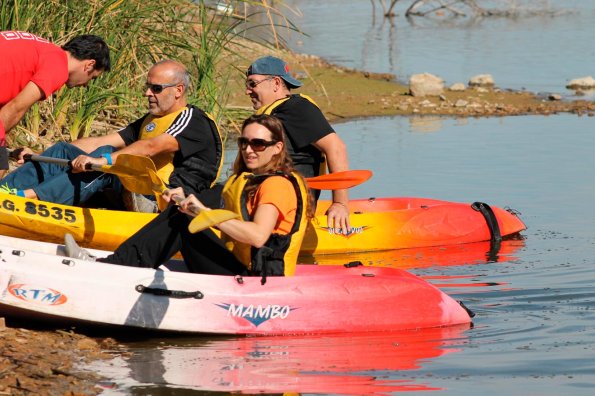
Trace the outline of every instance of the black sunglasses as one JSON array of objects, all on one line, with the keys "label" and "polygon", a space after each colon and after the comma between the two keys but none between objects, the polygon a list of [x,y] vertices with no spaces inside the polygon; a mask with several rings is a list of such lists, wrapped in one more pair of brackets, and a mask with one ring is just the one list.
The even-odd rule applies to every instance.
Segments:
[{"label": "black sunglasses", "polygon": [[269,141],[262,139],[250,139],[243,137],[239,137],[237,141],[238,142],[238,146],[241,150],[245,150],[249,145],[253,151],[258,152],[262,152],[268,147],[275,145],[278,142],[274,141]]},{"label": "black sunglasses", "polygon": [[173,87],[178,85],[178,83],[170,84],[157,84],[145,83],[145,89],[150,89],[153,93],[158,94],[159,94],[166,88]]},{"label": "black sunglasses", "polygon": [[272,76],[270,76],[258,81],[254,80],[247,80],[245,83],[246,88],[249,89],[253,89],[261,83],[265,81],[269,81],[274,79],[276,77]]}]

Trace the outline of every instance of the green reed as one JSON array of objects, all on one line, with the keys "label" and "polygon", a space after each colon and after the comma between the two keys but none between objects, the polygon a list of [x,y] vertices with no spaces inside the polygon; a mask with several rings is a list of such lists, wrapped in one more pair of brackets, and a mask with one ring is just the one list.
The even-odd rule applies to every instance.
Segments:
[{"label": "green reed", "polygon": [[189,68],[194,85],[190,92],[189,101],[210,112],[220,121],[228,116],[226,102],[229,92],[228,80],[238,77],[238,69],[230,65],[231,60],[241,59],[241,46],[231,45],[240,38],[246,39],[246,32],[256,26],[269,25],[278,46],[276,28],[270,15],[281,14],[266,1],[227,1],[238,12],[230,13],[219,12],[205,1],[173,0],[152,1],[132,0],[3,0],[0,4],[0,29],[29,31],[60,45],[79,34],[97,34],[109,44],[112,61],[112,70],[89,84],[86,88],[62,89],[50,98],[35,105],[11,135],[12,144],[46,145],[54,141],[68,137],[74,139],[96,133],[104,133],[137,118],[146,111],[146,99],[142,97],[147,70],[156,61],[167,58],[181,61]]}]

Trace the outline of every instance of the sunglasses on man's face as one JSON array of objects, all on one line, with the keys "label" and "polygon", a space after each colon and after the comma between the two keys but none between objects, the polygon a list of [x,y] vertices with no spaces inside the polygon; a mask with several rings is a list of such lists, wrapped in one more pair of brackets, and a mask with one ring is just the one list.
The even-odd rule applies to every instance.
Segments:
[{"label": "sunglasses on man's face", "polygon": [[159,94],[165,89],[170,87],[174,87],[178,85],[178,83],[170,84],[157,84],[145,83],[145,90],[149,89],[150,90],[155,94]]},{"label": "sunglasses on man's face", "polygon": [[258,152],[262,152],[268,147],[275,145],[278,142],[274,141],[269,141],[262,139],[254,138],[256,139],[250,139],[243,137],[239,137],[237,141],[238,142],[238,146],[241,150],[245,150],[249,145],[253,151]]},{"label": "sunglasses on man's face", "polygon": [[245,85],[247,89],[253,89],[261,83],[267,81],[273,80],[274,78],[274,76],[270,76],[260,80],[247,80],[245,81]]}]

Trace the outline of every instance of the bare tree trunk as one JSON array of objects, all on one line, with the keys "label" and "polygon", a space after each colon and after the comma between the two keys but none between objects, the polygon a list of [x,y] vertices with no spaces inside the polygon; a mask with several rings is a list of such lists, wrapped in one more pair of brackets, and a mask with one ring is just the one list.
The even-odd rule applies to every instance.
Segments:
[{"label": "bare tree trunk", "polygon": [[[394,8],[398,0],[390,0],[390,2],[387,7],[386,0],[379,0],[377,1],[381,4],[383,11],[383,15],[386,17],[391,17],[395,16],[395,12],[394,14],[393,9]],[[373,8],[374,6],[374,0],[370,0],[372,1]]]},{"label": "bare tree trunk", "polygon": [[407,16],[424,16],[432,14],[439,11],[446,11],[454,16],[466,16],[465,10],[470,10],[477,15],[483,15],[487,12],[473,0],[415,0],[407,10],[405,14]]}]

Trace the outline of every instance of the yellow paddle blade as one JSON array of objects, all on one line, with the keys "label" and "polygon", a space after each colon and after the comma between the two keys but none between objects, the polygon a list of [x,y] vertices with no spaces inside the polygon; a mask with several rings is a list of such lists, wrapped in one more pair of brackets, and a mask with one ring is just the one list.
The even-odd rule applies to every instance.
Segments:
[{"label": "yellow paddle blade", "polygon": [[114,172],[105,172],[108,173],[112,173],[118,175],[119,179],[122,184],[128,191],[144,195],[148,195],[152,194],[151,184],[148,182],[146,177],[137,177],[126,175],[122,173],[114,173],[119,171],[118,169]]},{"label": "yellow paddle blade", "polygon": [[196,233],[223,222],[228,220],[235,219],[240,217],[238,214],[228,210],[222,209],[214,209],[209,211],[205,210],[200,211],[198,215],[192,220],[187,229],[192,233]]},{"label": "yellow paddle blade", "polygon": [[148,168],[156,172],[156,168],[152,160],[148,157],[129,154],[119,154],[114,165],[107,165],[101,166],[99,170],[105,173],[117,175],[125,188],[129,191],[145,195],[153,193],[152,184],[151,180],[148,174]]},{"label": "yellow paddle blade", "polygon": [[151,169],[156,172],[156,167],[154,163],[150,157],[140,155],[126,154],[121,154],[117,156],[116,163],[112,166],[121,166],[135,171],[138,173],[142,173],[146,174],[146,169]]},{"label": "yellow paddle blade", "polygon": [[166,208],[168,204],[162,197],[163,191],[167,188],[165,184],[158,174],[152,169],[147,168],[147,172],[150,178],[151,182],[152,193],[155,195],[159,210],[162,211]]}]

